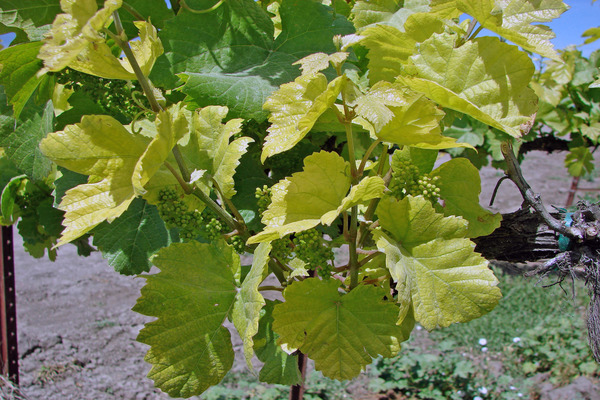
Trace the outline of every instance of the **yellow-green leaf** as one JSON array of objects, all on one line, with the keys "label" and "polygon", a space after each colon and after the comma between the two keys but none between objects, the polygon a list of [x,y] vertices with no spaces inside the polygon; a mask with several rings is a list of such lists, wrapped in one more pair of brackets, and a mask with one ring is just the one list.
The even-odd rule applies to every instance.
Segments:
[{"label": "yellow-green leaf", "polygon": [[[119,59],[113,55],[109,46],[103,43],[89,43],[87,47],[72,61],[67,65],[75,70],[109,79],[135,80],[137,78],[127,58]],[[162,44],[158,38],[156,28],[149,23],[144,21],[135,21],[134,23],[139,30],[140,40],[131,41],[130,46],[135,57],[144,75],[148,76],[156,60],[163,52]]]},{"label": "yellow-green leaf", "polygon": [[441,133],[440,122],[445,114],[436,105],[424,96],[417,93],[406,90],[404,91],[405,105],[398,107],[389,106],[388,108],[393,114],[392,119],[378,131],[371,124],[366,124],[359,118],[356,119],[364,128],[370,131],[372,137],[383,141],[400,145],[406,145],[416,147],[432,149],[439,149],[457,147],[472,147],[465,143],[457,143],[456,139],[443,136]]},{"label": "yellow-green leaf", "polygon": [[348,57],[348,52],[337,52],[330,55],[322,52],[309,55],[293,63],[293,65],[299,65],[302,71],[302,75],[311,75],[326,69],[331,65],[336,66],[340,66]]},{"label": "yellow-green leaf", "polygon": [[381,197],[385,188],[383,180],[379,177],[369,177],[365,178],[350,190],[351,185],[350,166],[344,159],[335,153],[322,152],[311,155],[305,158],[303,171],[294,174],[278,183],[271,188],[272,196],[272,202],[264,213],[262,221],[266,226],[264,231],[250,238],[247,243],[258,243],[278,239],[290,233],[303,231],[314,227],[320,223],[330,225],[340,213],[355,205],[365,202],[371,199]]},{"label": "yellow-green leaf", "polygon": [[89,183],[69,189],[58,207],[66,212],[64,222],[65,227],[58,245],[72,241],[90,230],[104,220],[112,221],[126,210],[135,195],[132,181],[132,177],[139,159],[146,149],[149,139],[138,135],[134,136],[111,116],[83,116],[81,123],[67,126],[63,131],[50,133],[40,144],[41,151],[56,164],[78,173],[90,176]]},{"label": "yellow-green leaf", "polygon": [[474,319],[488,312],[496,306],[501,296],[497,281],[486,260],[474,251],[475,244],[463,237],[467,222],[458,217],[445,217],[436,213],[431,204],[425,198],[408,196],[400,201],[389,198],[380,202],[377,212],[381,225],[389,234],[381,230],[375,232],[374,237],[378,248],[386,254],[386,264],[392,277],[397,283],[398,297],[400,304],[399,322],[407,316],[412,305],[415,319],[428,330]]},{"label": "yellow-green leaf", "polygon": [[391,121],[394,116],[394,112],[389,108],[390,106],[401,107],[408,104],[405,98],[406,92],[401,85],[380,81],[375,84],[367,93],[357,98],[355,110],[356,114],[362,117],[368,121],[373,125],[375,132],[379,132],[384,125]]},{"label": "yellow-green leaf", "polygon": [[172,150],[175,145],[184,135],[188,133],[188,121],[185,114],[178,105],[166,111],[161,111],[157,116],[155,122],[157,130],[157,134],[152,140],[138,162],[135,168],[132,180],[133,187],[136,195],[144,195],[147,191],[144,187],[149,181],[152,176],[159,170],[170,155]]},{"label": "yellow-green leaf", "polygon": [[259,285],[265,278],[267,271],[267,265],[271,248],[271,243],[260,243],[255,251],[253,261],[250,271],[245,278],[236,296],[236,300],[232,312],[232,320],[243,342],[243,350],[246,361],[249,368],[253,369],[251,361],[254,354],[253,348],[254,344],[253,337],[257,334],[259,327],[260,312],[265,304],[265,300],[262,295],[258,290]]},{"label": "yellow-green leaf", "polygon": [[398,75],[402,73],[404,64],[408,61],[409,57],[415,53],[417,44],[423,42],[434,33],[441,33],[444,29],[444,22],[434,15],[425,13],[417,13],[410,16],[407,20],[402,31],[392,26],[382,25],[368,28],[360,35],[365,38],[360,41],[360,44],[366,46],[369,50],[369,80],[373,83],[383,80],[393,82]]},{"label": "yellow-green leaf", "polygon": [[500,1],[490,0],[456,0],[456,4],[459,9],[475,18],[483,27],[500,35],[524,49],[556,60],[561,60],[550,41],[556,36],[547,26],[539,24],[543,22],[549,22],[558,17],[569,8],[560,0],[542,0],[538,1],[518,0],[504,0]]},{"label": "yellow-green leaf", "polygon": [[105,0],[103,8],[99,10],[95,0],[61,0],[61,7],[64,13],[57,15],[50,30],[45,36],[44,42],[38,57],[44,61],[42,72],[53,71],[59,71],[66,67],[72,62],[91,44],[104,44],[104,36],[100,32],[110,21],[112,13],[121,7],[122,0]]},{"label": "yellow-green leaf", "polygon": [[268,98],[264,104],[263,108],[271,113],[269,120],[272,124],[268,130],[268,134],[265,140],[261,157],[262,161],[271,156],[281,153],[294,147],[311,129],[317,120],[327,109],[333,105],[347,79],[344,75],[336,78],[328,84],[325,75],[317,73],[310,75],[302,75],[293,82],[284,84]]},{"label": "yellow-green leaf", "polygon": [[211,187],[213,178],[226,198],[231,198],[235,194],[233,177],[237,166],[249,143],[253,142],[252,138],[244,137],[236,139],[230,143],[230,138],[240,132],[243,120],[234,118],[223,125],[222,121],[228,113],[228,108],[219,106],[209,106],[195,112],[193,116],[193,127],[188,145],[183,149],[190,161],[190,165],[194,165],[197,169],[206,169],[207,171],[199,180],[207,187]]},{"label": "yellow-green leaf", "polygon": [[400,76],[399,80],[409,86],[414,90],[422,93],[442,106],[462,112],[515,137],[521,137],[521,126],[527,124],[533,117],[537,109],[537,98],[534,93],[528,86],[534,72],[534,66],[528,55],[514,46],[500,42],[498,38],[486,37],[474,39],[457,48],[453,47],[455,38],[448,34],[434,34],[431,38],[420,44],[418,54],[412,57],[411,76]]}]

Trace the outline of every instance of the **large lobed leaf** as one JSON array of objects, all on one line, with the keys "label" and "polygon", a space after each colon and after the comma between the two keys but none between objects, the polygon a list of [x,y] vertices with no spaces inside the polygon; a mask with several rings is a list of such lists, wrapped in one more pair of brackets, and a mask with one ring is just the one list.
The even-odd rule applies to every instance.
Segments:
[{"label": "large lobed leaf", "polygon": [[375,232],[375,238],[378,248],[386,254],[386,264],[392,277],[396,281],[400,306],[399,320],[403,320],[413,308],[415,320],[428,330],[440,327],[445,327],[458,322],[467,322],[488,312],[496,306],[501,296],[497,281],[486,260],[474,251],[474,244],[464,237],[467,227],[466,221],[458,217],[445,217],[436,213],[431,204],[421,196],[417,197],[408,196],[400,201],[388,197],[379,203],[377,213],[382,230]]},{"label": "large lobed leaf", "polygon": [[308,75],[302,75],[293,82],[284,84],[267,99],[263,106],[264,109],[270,112],[269,121],[271,125],[268,129],[269,133],[265,139],[261,159],[264,163],[266,158],[290,149],[300,142],[311,129],[319,117],[329,108],[333,105],[347,79],[345,76],[339,77],[328,83],[325,75],[318,73]]},{"label": "large lobed leaf", "polygon": [[486,37],[474,39],[457,48],[454,43],[455,37],[448,34],[436,34],[419,45],[417,54],[411,57],[412,66],[406,70],[413,75],[400,76],[399,80],[418,92],[424,93],[428,97],[442,106],[462,112],[515,137],[522,136],[521,126],[529,123],[537,110],[537,96],[528,86],[534,72],[534,66],[529,56],[516,47],[500,42],[498,38]]},{"label": "large lobed leaf", "polygon": [[28,0],[24,2],[21,0],[3,0],[0,6],[0,35],[11,31],[17,34],[12,44],[22,43],[28,41],[38,41],[42,39],[43,35],[50,27],[56,14],[60,13],[60,4],[59,0]]},{"label": "large lobed leaf", "polygon": [[[165,56],[157,64],[152,79],[155,84],[165,86],[176,86],[173,74],[179,74],[185,81],[184,91],[199,106],[218,104],[228,106],[233,117],[253,118],[259,120],[265,119],[266,114],[261,107],[269,95],[284,83],[293,81],[299,74],[299,69],[293,63],[310,54],[321,52],[332,53],[336,51],[332,39],[334,35],[353,33],[353,26],[341,15],[334,15],[331,9],[315,1],[295,0],[283,0],[279,8],[282,24],[282,32],[274,39],[273,24],[268,14],[252,0],[230,0],[209,14],[199,15],[182,10],[175,18],[166,22],[160,36],[165,47]],[[213,4],[209,2],[200,2],[199,9]]]},{"label": "large lobed leaf", "polygon": [[546,26],[538,23],[543,22],[549,22],[558,17],[569,8],[560,0],[543,0],[539,1],[517,0],[456,0],[456,6],[462,11],[472,16],[484,27],[502,36],[508,40],[526,50],[560,61],[560,57],[550,41],[556,35]]},{"label": "large lobed leaf", "polygon": [[290,348],[297,348],[315,362],[315,368],[329,378],[341,380],[354,378],[377,356],[391,357],[400,350],[400,343],[406,339],[400,326],[396,325],[398,309],[393,303],[384,299],[386,294],[383,289],[368,285],[360,285],[349,293],[343,294],[339,292],[340,281],[333,279],[324,281],[314,278],[309,278],[288,286],[284,292],[285,302],[276,306],[273,313],[274,320],[273,329],[279,336],[279,343],[285,344]]},{"label": "large lobed leaf", "polygon": [[379,177],[368,177],[364,179],[350,190],[351,185],[350,166],[343,158],[335,153],[321,151],[305,158],[303,171],[281,181],[272,187],[272,201],[268,208],[263,215],[262,221],[266,226],[262,232],[250,238],[247,243],[257,243],[274,240],[293,232],[298,232],[312,228],[321,223],[329,226],[339,214],[355,205],[365,202],[371,199],[381,197],[385,188],[383,180]]},{"label": "large lobed leaf", "polygon": [[147,324],[136,340],[151,346],[145,358],[153,366],[148,376],[155,381],[156,386],[173,397],[189,397],[200,394],[210,387],[220,382],[233,364],[234,356],[229,331],[222,325],[232,310],[236,293],[233,271],[239,269],[239,256],[225,243],[210,244],[190,243],[176,243],[159,251],[153,262],[162,271],[154,275],[145,275],[146,283],[133,310],[142,314],[159,318]]}]

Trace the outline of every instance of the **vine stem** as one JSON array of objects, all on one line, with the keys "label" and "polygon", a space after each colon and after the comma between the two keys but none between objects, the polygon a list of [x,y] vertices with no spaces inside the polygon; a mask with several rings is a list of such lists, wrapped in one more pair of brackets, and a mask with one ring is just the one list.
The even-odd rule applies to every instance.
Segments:
[{"label": "vine stem", "polygon": [[542,218],[550,228],[559,233],[574,239],[581,239],[585,236],[581,230],[575,227],[568,227],[563,223],[552,216],[544,206],[540,196],[534,192],[524,178],[519,164],[514,154],[513,148],[511,142],[503,142],[501,145],[501,151],[507,163],[507,168],[506,173],[510,180],[514,182],[518,188],[523,198]]},{"label": "vine stem", "polygon": [[362,176],[365,167],[369,157],[373,151],[376,147],[378,145],[381,143],[381,140],[375,140],[370,146],[365,153],[365,154],[362,159],[361,163],[358,170],[358,176]]},{"label": "vine stem", "polygon": [[123,29],[122,23],[117,10],[113,12],[113,17],[117,31],[117,36],[113,35],[109,30],[105,30],[115,41],[117,45],[121,48],[129,62],[150,104],[153,111],[157,113],[161,111],[162,109],[155,96],[147,78],[143,73],[134,55],[127,38]]}]

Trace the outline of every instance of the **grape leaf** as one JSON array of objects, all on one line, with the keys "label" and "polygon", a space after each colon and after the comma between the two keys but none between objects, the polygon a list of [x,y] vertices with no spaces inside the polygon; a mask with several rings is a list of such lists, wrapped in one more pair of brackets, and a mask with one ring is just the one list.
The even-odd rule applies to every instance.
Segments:
[{"label": "grape leaf", "polygon": [[437,150],[423,149],[416,147],[405,147],[394,151],[392,157],[391,166],[394,171],[398,171],[400,169],[399,164],[402,161],[408,161],[417,167],[421,175],[430,173],[433,169],[439,153]]},{"label": "grape leaf", "polygon": [[290,149],[305,137],[319,117],[329,108],[333,105],[346,80],[345,76],[339,77],[328,84],[325,75],[317,73],[312,75],[302,75],[293,82],[284,84],[267,99],[263,107],[270,112],[269,121],[271,125],[268,129],[269,133],[265,139],[261,159],[263,163],[266,158]]},{"label": "grape leaf", "polygon": [[282,303],[277,301],[266,300],[266,306],[262,309],[257,333],[254,337],[254,350],[258,359],[264,363],[259,375],[259,381],[272,384],[293,385],[299,384],[302,380],[301,374],[298,368],[298,363],[297,356],[288,354],[282,350],[277,343],[278,335],[272,330],[273,318],[272,314],[275,305]]},{"label": "grape leaf", "polygon": [[385,25],[393,26],[403,32],[405,22],[410,15],[420,12],[428,12],[430,9],[429,4],[431,0],[407,0],[403,1],[395,0],[377,0],[375,1],[357,1],[352,10],[354,17],[353,21],[359,32],[370,27]]},{"label": "grape leaf", "polygon": [[417,197],[408,196],[399,202],[390,197],[380,202],[377,211],[381,227],[390,233],[390,236],[382,230],[374,232],[374,238],[380,251],[386,253],[386,264],[393,279],[397,282],[398,298],[400,302],[400,321],[406,316],[413,306],[415,320],[428,330],[438,327],[446,327],[453,323],[469,321],[488,312],[496,306],[501,296],[500,290],[496,286],[498,282],[490,269],[486,260],[474,251],[474,245],[470,240],[463,238],[466,228],[466,221],[458,217],[445,217],[436,213],[431,204],[421,196]]},{"label": "grape leaf", "polygon": [[44,109],[30,117],[23,123],[18,125],[14,131],[0,132],[0,146],[4,147],[6,157],[12,161],[19,169],[33,179],[38,181],[46,178],[51,171],[52,167],[52,162],[40,151],[39,146],[40,142],[48,133],[53,131],[54,113],[52,103],[50,100],[46,105]]},{"label": "grape leaf", "polygon": [[162,271],[154,275],[144,275],[146,283],[133,310],[141,314],[159,318],[146,324],[136,340],[151,346],[145,358],[153,366],[148,376],[155,381],[156,386],[173,397],[189,397],[200,394],[210,387],[221,381],[233,363],[234,355],[229,332],[223,325],[232,308],[236,294],[232,269],[239,268],[239,256],[225,243],[210,244],[191,242],[187,243],[174,243],[158,252],[152,262]]},{"label": "grape leaf", "polygon": [[581,146],[579,147],[571,148],[569,153],[565,158],[565,165],[568,169],[569,174],[572,176],[578,177],[582,176],[586,173],[593,171],[594,167],[594,163],[593,165],[594,158],[588,147]]},{"label": "grape leaf", "polygon": [[303,281],[295,282],[286,288],[284,292],[285,303],[275,305],[273,330],[280,336],[278,342],[292,348],[297,348],[315,362],[315,369],[321,371],[325,377],[341,380],[353,378],[377,356],[391,357],[400,350],[400,342],[405,340],[401,327],[396,325],[398,309],[393,303],[383,300],[386,293],[383,289],[368,285],[360,285],[347,294],[339,294],[340,281],[333,279],[325,281],[314,278],[308,278]]},{"label": "grape leaf", "polygon": [[193,116],[193,128],[189,143],[183,150],[191,165],[198,170],[207,170],[200,180],[206,187],[212,187],[214,179],[224,196],[230,198],[236,194],[233,176],[237,167],[249,144],[255,140],[247,137],[240,137],[230,142],[230,138],[241,131],[242,119],[233,119],[224,124],[221,123],[228,113],[227,107],[209,106],[195,112]]},{"label": "grape leaf", "polygon": [[337,52],[330,55],[325,53],[320,52],[312,54],[301,59],[292,64],[295,65],[299,65],[302,71],[302,75],[313,75],[330,67],[330,64],[334,66],[341,66],[350,54],[346,52]]},{"label": "grape leaf", "polygon": [[[174,17],[172,9],[167,7],[167,3],[163,0],[127,0],[123,1],[130,6],[152,23],[159,31],[164,28],[164,21]],[[138,35],[138,28],[135,24],[136,18],[128,12],[125,7],[119,11],[119,12],[124,30],[130,40]]]},{"label": "grape leaf", "polygon": [[397,76],[402,73],[404,64],[408,61],[409,57],[415,53],[417,44],[426,40],[434,33],[441,33],[444,29],[444,22],[431,14],[417,13],[410,16],[407,20],[403,31],[392,26],[382,25],[369,28],[362,32],[360,44],[369,49],[369,81],[373,83],[383,80],[393,82]]},{"label": "grape leaf", "polygon": [[84,234],[105,220],[111,221],[123,213],[134,198],[134,189],[132,183],[132,178],[137,162],[146,149],[149,139],[139,135],[134,136],[111,116],[83,116],[81,123],[67,126],[65,130],[51,133],[41,142],[40,147],[43,153],[57,164],[78,173],[91,176],[89,183],[68,190],[61,202],[59,208],[66,212],[64,224],[66,228],[60,240],[59,245],[69,242]]},{"label": "grape leaf", "polygon": [[142,195],[146,193],[144,186],[148,183],[150,179],[159,169],[171,154],[172,149],[179,140],[188,133],[188,120],[185,113],[178,104],[166,111],[159,112],[155,121],[155,125],[157,129],[157,133],[141,156],[133,172],[132,183],[136,195]]},{"label": "grape leaf", "polygon": [[232,314],[232,320],[243,342],[243,351],[248,367],[253,370],[251,360],[254,354],[253,346],[254,346],[253,338],[258,331],[259,325],[260,312],[265,303],[263,296],[258,290],[259,285],[264,279],[268,273],[267,266],[271,249],[271,243],[260,243],[254,253],[254,257],[250,271],[246,276],[237,295]]},{"label": "grape leaf", "polygon": [[379,81],[364,94],[356,99],[355,113],[368,121],[373,125],[375,132],[379,132],[382,128],[393,119],[394,113],[388,106],[401,107],[408,104],[405,98],[406,93],[400,85],[393,84],[383,81]]},{"label": "grape leaf", "polygon": [[37,72],[42,68],[42,62],[36,57],[42,44],[38,42],[33,42],[10,47],[0,52],[0,84],[4,85],[5,92],[14,109],[14,116],[17,120],[23,108],[42,81],[50,79],[48,76],[41,77],[37,77]]},{"label": "grape leaf", "polygon": [[134,199],[128,209],[111,223],[103,222],[95,228],[93,232],[94,236],[93,243],[102,252],[103,256],[116,271],[124,275],[134,275],[149,271],[151,266],[150,257],[160,249],[169,245],[172,240],[155,206],[149,204],[141,198]]},{"label": "grape leaf", "polygon": [[483,208],[479,203],[479,196],[481,188],[481,182],[479,172],[475,166],[468,160],[464,158],[455,158],[441,165],[430,174],[433,176],[439,176],[440,178],[437,185],[440,190],[440,197],[444,200],[443,215],[454,215],[461,216],[469,222],[468,230],[465,236],[472,238],[482,236],[486,236],[490,234],[499,227],[502,217],[500,213],[493,213]]},{"label": "grape leaf", "polygon": [[[282,24],[282,32],[274,39],[273,23],[267,14],[252,0],[232,0],[226,2],[211,14],[197,15],[183,10],[174,18],[166,23],[160,35],[165,47],[165,56],[159,61],[151,78],[155,84],[172,87],[176,84],[171,75],[183,73],[185,84],[183,90],[199,106],[219,104],[228,106],[232,117],[253,118],[260,121],[267,118],[262,106],[268,96],[282,84],[291,81],[299,75],[299,68],[292,63],[310,54],[319,52],[332,53],[336,51],[332,39],[334,35],[353,33],[353,26],[341,15],[333,15],[330,8],[314,1],[294,0],[283,0],[279,8]],[[207,2],[203,5],[213,5]]]},{"label": "grape leaf", "polygon": [[49,33],[45,36],[44,43],[40,49],[39,58],[44,61],[43,72],[52,71],[59,71],[66,67],[78,57],[84,50],[92,45],[104,48],[102,53],[111,52],[104,42],[104,37],[99,31],[103,29],[111,17],[113,12],[121,7],[122,0],[106,0],[103,7],[99,11],[95,0],[62,0],[61,5],[64,14],[57,14]]},{"label": "grape leaf", "polygon": [[417,91],[422,93],[442,106],[459,111],[516,137],[521,137],[520,127],[531,120],[537,109],[537,98],[534,93],[528,86],[534,71],[534,66],[529,56],[516,47],[500,42],[498,38],[486,37],[477,38],[457,48],[454,47],[454,37],[447,34],[434,34],[431,38],[420,44],[418,54],[412,57],[412,67],[407,69],[413,76],[400,76],[399,80]]},{"label": "grape leaf", "polygon": [[455,139],[441,135],[441,129],[439,123],[445,114],[435,104],[422,95],[411,91],[404,91],[405,105],[398,107],[390,106],[389,109],[393,114],[391,120],[378,131],[369,123],[357,117],[356,121],[369,131],[372,137],[383,141],[400,145],[405,145],[429,149],[441,149],[455,147],[472,147],[468,144],[464,143],[457,143]]},{"label": "grape leaf", "polygon": [[24,2],[20,0],[3,0],[0,6],[0,33],[3,34],[12,31],[18,34],[12,44],[22,43],[26,41],[40,41],[43,37],[43,33],[49,29],[54,19],[55,15],[60,13],[60,5],[59,0],[28,0]]},{"label": "grape leaf", "polygon": [[264,213],[262,221],[266,226],[262,232],[250,238],[247,243],[258,243],[277,239],[293,232],[298,232],[312,228],[320,223],[330,225],[340,213],[357,204],[382,196],[385,188],[383,180],[379,177],[373,177],[365,178],[348,193],[351,185],[350,166],[343,158],[335,153],[321,151],[305,158],[303,171],[294,174],[289,178],[282,180],[271,188],[272,196],[272,202]]},{"label": "grape leaf", "polygon": [[504,0],[500,1],[490,0],[456,0],[456,6],[462,11],[472,16],[484,27],[502,36],[513,43],[527,50],[555,60],[560,61],[560,57],[550,41],[555,37],[554,33],[546,26],[539,24],[539,22],[550,22],[569,8],[560,0],[544,0],[535,2],[524,0]]},{"label": "grape leaf", "polygon": [[[110,47],[105,42],[95,43],[90,43],[78,54],[76,58],[68,63],[69,67],[88,74],[110,79],[114,79],[133,80],[137,79],[136,75],[127,58],[117,58],[112,52]],[[128,42],[142,72],[145,76],[149,75],[156,60],[163,52],[162,44],[158,38],[157,31],[153,25],[144,21],[135,21],[134,24],[139,30],[139,40]]]}]

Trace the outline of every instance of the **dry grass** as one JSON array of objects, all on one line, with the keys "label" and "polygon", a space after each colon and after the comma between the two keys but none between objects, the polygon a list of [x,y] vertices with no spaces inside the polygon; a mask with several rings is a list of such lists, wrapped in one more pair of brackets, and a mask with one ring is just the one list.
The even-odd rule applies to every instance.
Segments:
[{"label": "dry grass", "polygon": [[4,376],[0,375],[0,400],[27,400],[24,394],[21,393],[18,387]]}]

